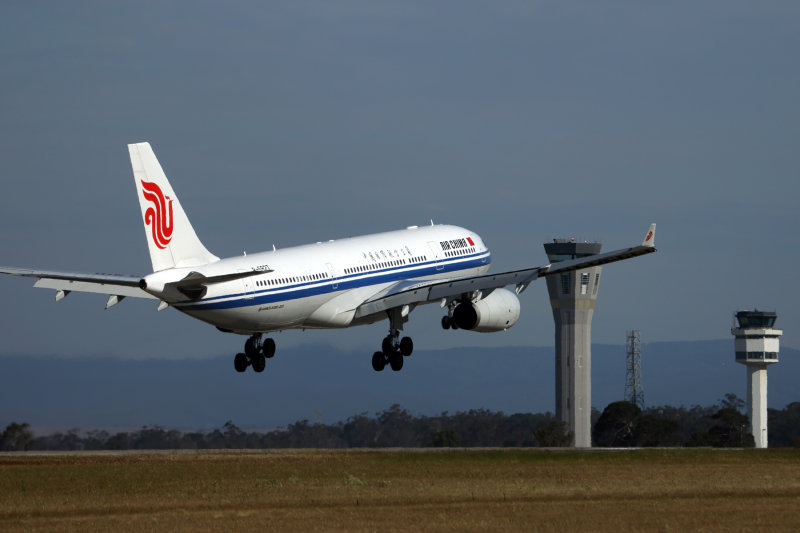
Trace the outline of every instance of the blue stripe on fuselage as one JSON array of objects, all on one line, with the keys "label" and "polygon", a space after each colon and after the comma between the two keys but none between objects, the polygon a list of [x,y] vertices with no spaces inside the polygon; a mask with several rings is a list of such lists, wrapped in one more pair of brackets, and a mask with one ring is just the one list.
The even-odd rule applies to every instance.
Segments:
[{"label": "blue stripe on fuselage", "polygon": [[181,311],[229,309],[252,306],[297,299],[373,285],[418,278],[474,268],[490,264],[492,255],[487,251],[470,255],[411,265],[392,267],[361,273],[350,274],[322,281],[313,281],[266,289],[254,290],[248,293],[239,293],[209,298],[194,302],[180,302],[172,305]]}]

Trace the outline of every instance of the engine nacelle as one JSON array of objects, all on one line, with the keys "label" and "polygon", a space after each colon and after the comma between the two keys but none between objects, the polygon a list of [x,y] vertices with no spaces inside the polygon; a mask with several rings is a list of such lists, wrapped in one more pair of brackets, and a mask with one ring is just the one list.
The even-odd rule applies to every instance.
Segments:
[{"label": "engine nacelle", "polygon": [[483,332],[493,332],[506,330],[517,323],[520,313],[520,304],[516,294],[506,289],[500,288],[495,290],[486,297],[475,303],[470,302],[459,304],[453,312],[453,319],[457,327],[462,329]]}]

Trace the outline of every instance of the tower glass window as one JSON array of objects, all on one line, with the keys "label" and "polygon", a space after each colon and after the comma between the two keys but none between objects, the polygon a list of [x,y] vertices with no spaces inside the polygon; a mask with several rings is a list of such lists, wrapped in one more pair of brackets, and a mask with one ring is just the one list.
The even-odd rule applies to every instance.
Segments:
[{"label": "tower glass window", "polygon": [[580,281],[580,292],[582,295],[586,295],[588,291],[589,281],[590,278],[589,273],[581,273],[580,276],[581,280]]},{"label": "tower glass window", "polygon": [[748,311],[741,311],[736,314],[736,318],[741,328],[772,328],[774,325],[777,317],[776,313],[772,312]]}]

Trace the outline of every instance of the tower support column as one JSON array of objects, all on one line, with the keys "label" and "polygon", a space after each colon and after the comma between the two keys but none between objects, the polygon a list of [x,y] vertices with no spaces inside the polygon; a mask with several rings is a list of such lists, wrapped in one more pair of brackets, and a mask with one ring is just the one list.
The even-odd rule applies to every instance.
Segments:
[{"label": "tower support column", "polygon": [[754,438],[756,448],[768,448],[767,419],[767,364],[747,364],[747,396],[748,416],[751,422],[751,432]]},{"label": "tower support column", "polygon": [[591,321],[593,313],[593,301],[583,309],[576,309],[571,305],[562,306],[563,302],[551,300],[555,325],[556,396],[555,400],[557,418],[567,423],[569,431],[574,435],[573,445],[577,447],[591,447]]}]

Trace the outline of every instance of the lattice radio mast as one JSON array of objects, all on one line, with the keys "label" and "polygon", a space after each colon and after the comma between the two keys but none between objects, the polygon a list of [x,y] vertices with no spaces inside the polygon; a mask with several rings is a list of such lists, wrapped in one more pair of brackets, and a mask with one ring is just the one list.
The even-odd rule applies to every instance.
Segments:
[{"label": "lattice radio mast", "polygon": [[643,385],[641,375],[641,351],[640,330],[627,331],[627,340],[626,377],[624,398],[625,400],[638,406],[639,408],[644,409],[644,396]]}]

